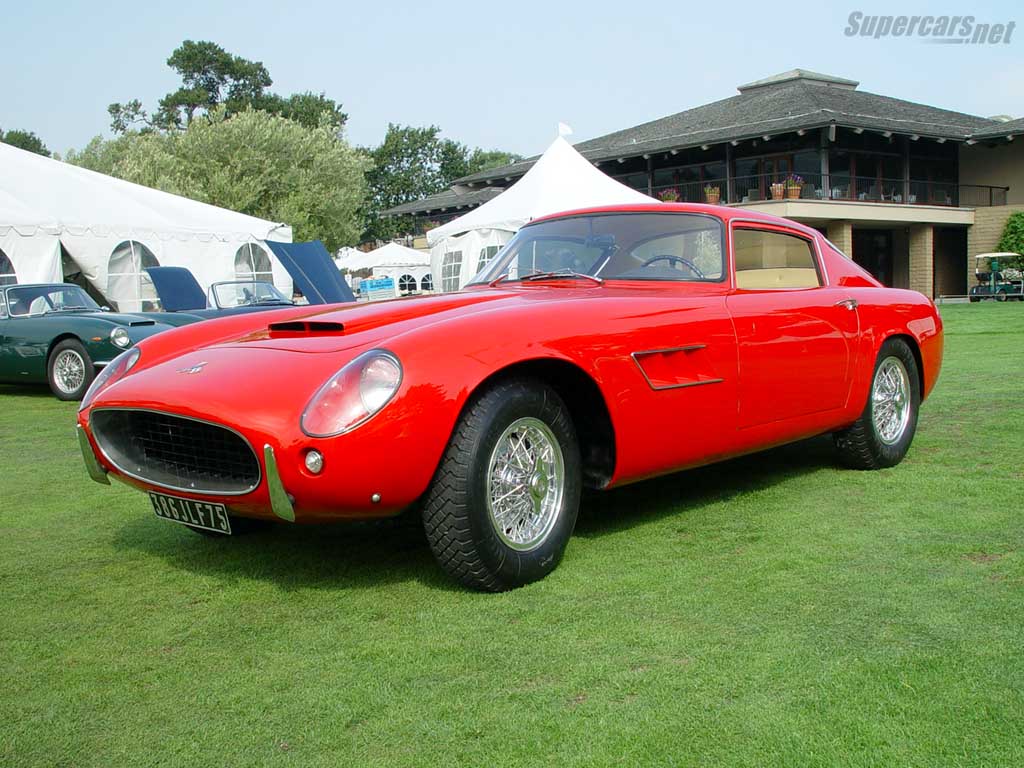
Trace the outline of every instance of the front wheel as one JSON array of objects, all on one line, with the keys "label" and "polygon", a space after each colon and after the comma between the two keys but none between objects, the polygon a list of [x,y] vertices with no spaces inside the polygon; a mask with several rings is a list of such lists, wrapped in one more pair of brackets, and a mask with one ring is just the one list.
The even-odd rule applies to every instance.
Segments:
[{"label": "front wheel", "polygon": [[869,397],[861,416],[851,427],[835,434],[834,439],[842,461],[848,466],[858,469],[877,469],[894,466],[902,461],[909,449],[916,431],[921,395],[920,381],[916,359],[908,344],[900,339],[890,339],[883,344],[876,360]]},{"label": "front wheel", "polygon": [[558,565],[576,523],[581,489],[581,461],[574,427],[565,404],[554,390],[539,381],[524,379],[499,383],[471,401],[455,428],[423,507],[424,527],[432,552],[444,571],[471,589],[502,592],[543,578]]},{"label": "front wheel", "polygon": [[53,394],[60,400],[69,401],[81,400],[95,376],[95,367],[83,345],[76,339],[66,339],[54,346],[49,358],[47,369],[49,386]]}]

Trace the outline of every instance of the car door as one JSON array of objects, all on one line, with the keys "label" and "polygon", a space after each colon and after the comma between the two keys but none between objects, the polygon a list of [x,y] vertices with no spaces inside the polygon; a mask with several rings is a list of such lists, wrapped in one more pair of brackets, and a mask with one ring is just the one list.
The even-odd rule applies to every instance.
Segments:
[{"label": "car door", "polygon": [[758,222],[733,221],[731,232],[733,286],[726,302],[735,325],[739,373],[738,426],[742,429],[778,422],[793,421],[843,407],[849,394],[854,347],[860,330],[856,302],[847,290],[829,285],[814,238],[795,229]]}]

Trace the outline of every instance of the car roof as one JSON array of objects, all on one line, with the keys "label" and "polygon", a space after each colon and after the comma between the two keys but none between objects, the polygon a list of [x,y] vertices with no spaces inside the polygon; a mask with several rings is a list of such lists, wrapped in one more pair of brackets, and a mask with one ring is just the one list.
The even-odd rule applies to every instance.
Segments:
[{"label": "car roof", "polygon": [[649,203],[617,205],[582,208],[542,216],[530,222],[526,226],[565,217],[615,213],[693,213],[713,216],[727,222],[731,220],[753,221],[783,226],[799,231],[810,236],[821,236],[819,231],[789,219],[756,211],[725,206],[695,203],[671,203],[653,202]]},{"label": "car roof", "polygon": [[990,253],[982,253],[975,256],[976,259],[988,258],[1007,257],[1018,257],[1021,255],[1014,252],[992,252]]}]

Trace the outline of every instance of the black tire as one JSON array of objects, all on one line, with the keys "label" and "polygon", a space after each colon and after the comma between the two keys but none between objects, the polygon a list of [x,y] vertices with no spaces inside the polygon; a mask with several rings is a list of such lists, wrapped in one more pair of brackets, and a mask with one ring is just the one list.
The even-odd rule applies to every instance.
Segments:
[{"label": "black tire", "polygon": [[1005,292],[1000,291],[996,293],[995,298],[996,302],[1006,302],[1009,297]]},{"label": "black tire", "polygon": [[[423,523],[430,547],[441,568],[465,586],[482,591],[504,591],[544,578],[559,564],[577,519],[581,489],[581,460],[575,429],[567,409],[557,392],[541,382],[529,379],[515,379],[495,385],[472,399],[457,424],[423,504]],[[488,496],[488,473],[493,454],[504,433],[522,419],[538,420],[547,428],[561,450],[563,482],[560,502],[554,509],[547,532],[525,551],[511,547],[498,533],[498,525],[493,521]]]},{"label": "black tire", "polygon": [[[275,524],[271,521],[262,519],[246,518],[229,515],[232,536],[249,534],[265,530]],[[186,524],[182,524],[191,531],[202,536],[214,539],[227,538],[227,534]]]},{"label": "black tire", "polygon": [[[855,469],[872,470],[895,466],[903,460],[911,445],[916,429],[921,398],[920,380],[916,358],[907,343],[901,339],[888,339],[881,347],[873,370],[871,386],[865,407],[859,419],[850,427],[833,435],[842,462],[847,466]],[[888,442],[883,438],[875,424],[874,415],[875,402],[873,396],[876,378],[882,365],[893,357],[901,363],[906,374],[909,391],[909,413],[907,421],[897,439]]]},{"label": "black tire", "polygon": [[[82,344],[76,339],[65,339],[54,346],[47,361],[47,373],[49,386],[54,396],[63,401],[77,401],[82,399],[95,377],[96,371],[92,360]],[[57,365],[63,365],[66,360],[82,367],[82,374],[81,383],[76,387],[70,389],[64,381],[64,377],[57,369]]]},{"label": "black tire", "polygon": [[970,296],[969,298],[969,302],[972,303],[978,303],[980,300],[980,298],[976,296]]}]

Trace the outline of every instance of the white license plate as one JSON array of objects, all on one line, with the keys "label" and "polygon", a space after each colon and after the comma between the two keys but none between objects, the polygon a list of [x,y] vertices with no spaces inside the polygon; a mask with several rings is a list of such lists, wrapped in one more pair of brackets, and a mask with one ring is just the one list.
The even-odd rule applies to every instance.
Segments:
[{"label": "white license plate", "polygon": [[149,495],[156,515],[162,518],[194,527],[229,535],[231,531],[229,518],[224,504],[199,501],[171,496],[150,491]]}]

